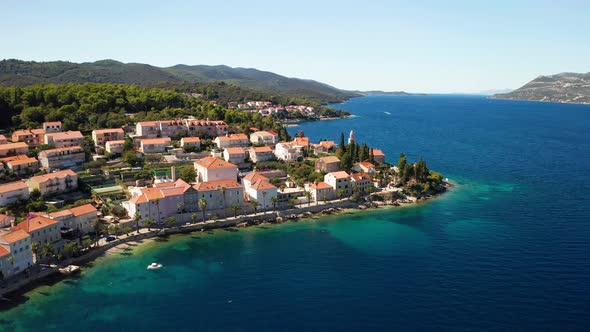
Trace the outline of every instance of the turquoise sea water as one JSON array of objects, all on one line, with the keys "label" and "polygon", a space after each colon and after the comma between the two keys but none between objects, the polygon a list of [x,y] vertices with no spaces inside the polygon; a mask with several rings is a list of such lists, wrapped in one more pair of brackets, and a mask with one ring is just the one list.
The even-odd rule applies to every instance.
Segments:
[{"label": "turquoise sea water", "polygon": [[[21,304],[0,312],[0,331],[131,331],[172,330],[181,331],[388,330],[590,330],[590,224],[588,198],[590,187],[590,106],[488,100],[481,97],[457,96],[419,96],[411,97],[371,97],[354,99],[339,106],[359,116],[353,119],[307,123],[290,131],[302,130],[313,139],[325,138],[338,139],[339,132],[354,129],[357,139],[383,148],[391,161],[403,150],[412,161],[423,155],[431,168],[441,171],[457,185],[450,193],[417,206],[385,209],[229,231],[223,230],[176,237],[166,242],[154,242],[126,252],[101,259],[80,276],[26,293]],[[145,267],[154,260],[166,266],[160,271],[146,271]]]}]

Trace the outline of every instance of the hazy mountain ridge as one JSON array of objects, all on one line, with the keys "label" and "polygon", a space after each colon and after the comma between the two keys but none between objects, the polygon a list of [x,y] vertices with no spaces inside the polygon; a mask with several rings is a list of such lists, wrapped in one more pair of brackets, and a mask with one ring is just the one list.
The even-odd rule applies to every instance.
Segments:
[{"label": "hazy mountain ridge", "polygon": [[552,102],[573,103],[590,104],[590,73],[561,73],[556,75],[544,76],[540,76],[529,82],[523,86],[509,93],[501,94],[496,94],[492,96],[493,98],[538,101]]},{"label": "hazy mountain ridge", "polygon": [[268,92],[273,92],[292,97],[301,97],[320,103],[340,102],[352,97],[361,96],[357,93],[338,89],[329,85],[315,81],[296,78],[290,78],[270,72],[249,68],[234,68],[223,65],[214,66],[200,65],[191,66],[182,64],[164,68],[138,63],[124,63],[113,60],[103,60],[87,63],[76,63],[63,61],[43,62],[26,61],[11,59],[0,61],[0,85],[15,85],[22,86],[47,83],[116,83],[146,85],[153,85],[164,82],[193,82],[197,83],[221,81],[243,87]]}]

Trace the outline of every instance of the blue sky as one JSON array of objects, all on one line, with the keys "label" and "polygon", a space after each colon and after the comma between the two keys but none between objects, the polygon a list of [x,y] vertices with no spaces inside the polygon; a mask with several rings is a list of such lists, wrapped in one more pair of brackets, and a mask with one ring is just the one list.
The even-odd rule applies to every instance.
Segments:
[{"label": "blue sky", "polygon": [[110,58],[126,62],[139,62],[162,66],[178,64],[223,64],[272,71],[286,76],[315,79],[344,89],[363,89],[402,90],[416,92],[477,92],[489,89],[516,88],[539,75],[563,72],[590,72],[590,1],[320,1],[189,1],[62,1],[0,0],[0,58],[14,58],[39,61],[62,60],[81,62]]}]

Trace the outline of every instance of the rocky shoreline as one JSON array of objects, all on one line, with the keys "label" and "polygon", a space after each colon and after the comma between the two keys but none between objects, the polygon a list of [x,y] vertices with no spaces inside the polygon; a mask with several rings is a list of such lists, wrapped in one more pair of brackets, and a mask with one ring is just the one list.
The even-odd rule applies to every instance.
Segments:
[{"label": "rocky shoreline", "polygon": [[149,229],[144,228],[133,232],[129,235],[122,235],[112,242],[99,242],[99,246],[91,249],[81,256],[68,259],[58,266],[52,267],[0,288],[0,310],[17,305],[26,301],[25,293],[43,285],[52,285],[70,276],[59,274],[59,268],[73,264],[89,267],[95,259],[113,253],[119,252],[126,247],[139,245],[158,237],[166,237],[176,234],[185,234],[210,230],[234,227],[244,227],[293,221],[360,210],[367,210],[385,207],[409,206],[421,203],[445,193],[449,189],[453,187],[451,183],[445,182],[440,188],[434,190],[419,198],[411,198],[397,199],[393,201],[375,200],[376,197],[380,197],[387,192],[377,192],[362,200],[354,202],[347,198],[323,203],[306,204],[294,208],[281,211],[269,211],[253,214],[195,223],[161,229]]}]

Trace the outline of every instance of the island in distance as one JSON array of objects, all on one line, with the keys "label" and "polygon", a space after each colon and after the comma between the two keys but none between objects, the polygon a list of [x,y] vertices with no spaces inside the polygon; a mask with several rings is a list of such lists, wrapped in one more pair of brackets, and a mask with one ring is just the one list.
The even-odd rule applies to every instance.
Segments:
[{"label": "island in distance", "polygon": [[523,86],[509,93],[497,94],[493,95],[492,98],[551,102],[569,103],[590,104],[590,73],[561,73],[556,75],[546,76],[540,76],[529,82]]}]

